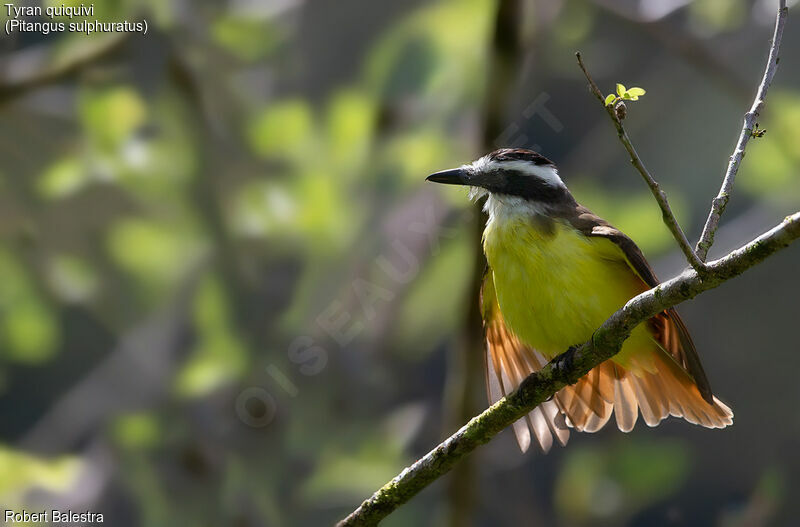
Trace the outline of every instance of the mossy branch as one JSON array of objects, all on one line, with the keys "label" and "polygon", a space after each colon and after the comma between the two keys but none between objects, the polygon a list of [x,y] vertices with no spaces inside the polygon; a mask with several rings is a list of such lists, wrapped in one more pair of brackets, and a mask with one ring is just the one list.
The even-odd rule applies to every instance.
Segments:
[{"label": "mossy branch", "polygon": [[753,267],[800,237],[800,212],[788,217],[779,225],[724,257],[707,264],[703,278],[694,269],[688,269],[681,274],[633,298],[622,308],[616,312],[594,333],[592,340],[559,355],[539,371],[528,376],[516,390],[471,420],[458,431],[381,488],[347,517],[338,523],[338,527],[372,526],[377,524],[390,513],[448,471],[477,447],[488,442],[501,431],[551,397],[562,388],[575,382],[589,371],[617,353],[625,340],[636,326],[660,312],[717,286]]}]

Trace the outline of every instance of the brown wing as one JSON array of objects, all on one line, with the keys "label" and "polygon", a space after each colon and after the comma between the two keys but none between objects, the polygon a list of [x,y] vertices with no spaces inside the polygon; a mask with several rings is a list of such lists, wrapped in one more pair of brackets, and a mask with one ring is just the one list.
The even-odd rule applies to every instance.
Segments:
[{"label": "brown wing", "polygon": [[[694,344],[684,323],[675,309],[671,308],[650,319],[650,323],[658,342],[691,376],[704,399],[713,405],[713,396],[711,388],[701,363]],[[563,217],[586,236],[607,238],[621,249],[629,265],[650,289],[660,283],[653,270],[636,244],[629,237],[584,207],[579,206]]]}]

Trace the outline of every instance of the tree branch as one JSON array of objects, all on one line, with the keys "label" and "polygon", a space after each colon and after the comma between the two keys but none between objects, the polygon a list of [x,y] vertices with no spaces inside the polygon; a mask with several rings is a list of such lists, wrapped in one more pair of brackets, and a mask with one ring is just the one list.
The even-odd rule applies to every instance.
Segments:
[{"label": "tree branch", "polygon": [[719,226],[720,219],[728,203],[741,162],[745,154],[745,149],[752,135],[753,128],[760,113],[764,107],[767,93],[777,69],[779,49],[788,12],[785,0],[781,0],[779,9],[776,16],[775,28],[765,71],[753,103],[750,110],[745,114],[743,126],[735,149],[729,160],[725,175],[718,195],[712,201],[711,208],[695,251],[700,261],[705,261],[709,250],[713,243],[715,234]]},{"label": "tree branch", "polygon": [[702,275],[706,273],[706,267],[704,263],[695,253],[672,211],[665,193],[647,170],[637,153],[630,140],[620,119],[617,115],[614,108],[605,104],[604,96],[592,78],[583,62],[580,52],[576,52],[576,57],[579,65],[589,83],[591,91],[598,99],[608,114],[617,131],[617,135],[630,157],[631,163],[641,175],[649,187],[662,212],[662,219],[678,244],[687,261],[695,271]]},{"label": "tree branch", "polygon": [[612,106],[606,106],[603,94],[597,86],[583,63],[583,59],[579,50],[575,55],[592,92],[603,106],[615,127],[620,141],[627,151],[631,158],[631,164],[641,174],[661,209],[661,217],[686,258],[693,269],[702,275],[706,272],[705,264],[697,257],[670,207],[667,195],[655,179],[650,174],[632,144],[621,121]]},{"label": "tree branch", "polygon": [[71,54],[62,60],[53,61],[50,57],[53,53],[46,47],[34,50],[21,51],[3,60],[2,69],[9,71],[23,71],[19,75],[4,75],[0,80],[0,106],[10,103],[19,97],[40,88],[60,82],[116,52],[130,37],[130,33],[113,33],[98,39],[91,46]]},{"label": "tree branch", "polygon": [[788,217],[779,225],[724,257],[707,264],[706,275],[702,277],[694,270],[688,269],[678,276],[635,297],[613,315],[595,332],[591,341],[562,353],[543,368],[527,377],[516,390],[471,420],[457,432],[386,484],[337,525],[337,527],[373,526],[449,470],[460,460],[479,446],[488,442],[501,431],[519,419],[567,385],[573,384],[592,369],[616,354],[632,330],[638,325],[666,309],[715,287],[751,268],[800,237],[800,212]]}]

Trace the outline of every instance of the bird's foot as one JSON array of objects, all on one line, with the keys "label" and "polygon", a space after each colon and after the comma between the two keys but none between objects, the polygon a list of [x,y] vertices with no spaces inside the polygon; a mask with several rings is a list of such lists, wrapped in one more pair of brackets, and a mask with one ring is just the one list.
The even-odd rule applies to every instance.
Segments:
[{"label": "bird's foot", "polygon": [[567,351],[562,354],[556,359],[556,363],[555,365],[556,369],[562,372],[568,372],[572,370],[573,366],[574,353],[581,345],[573,345],[568,348]]}]

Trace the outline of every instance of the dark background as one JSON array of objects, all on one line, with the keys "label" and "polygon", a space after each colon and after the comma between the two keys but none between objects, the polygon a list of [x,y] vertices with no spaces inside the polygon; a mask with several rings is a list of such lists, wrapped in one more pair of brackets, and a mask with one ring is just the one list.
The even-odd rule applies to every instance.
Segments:
[{"label": "dark background", "polygon": [[[492,0],[382,2],[310,0],[203,2],[142,0],[95,3],[95,19],[149,21],[148,35],[15,34],[0,41],[0,505],[20,511],[57,507],[104,512],[107,525],[330,526],[486,405],[481,360],[468,314],[474,303],[477,217],[462,191],[424,183],[427,173],[469,162],[494,146],[531,146],[556,162],[576,198],[635,238],[663,279],[685,267],[646,187],[630,166],[605,114],[589,92],[573,55],[579,48],[604,93],[618,82],[647,89],[647,95],[629,105],[626,126],[647,166],[663,185],[689,238],[696,241],[763,70],[777,3],[770,0],[623,1],[531,0],[505,18]],[[793,246],[742,276],[681,306],[717,395],[735,409],[734,427],[710,431],[672,419],[651,430],[642,423],[627,436],[610,427],[594,435],[573,434],[568,448],[521,456],[509,430],[389,517],[384,525],[742,526],[793,525],[800,512],[797,310],[800,248]],[[738,246],[800,208],[800,19],[790,10],[779,69],[760,123],[768,134],[752,141],[711,256]]]}]

